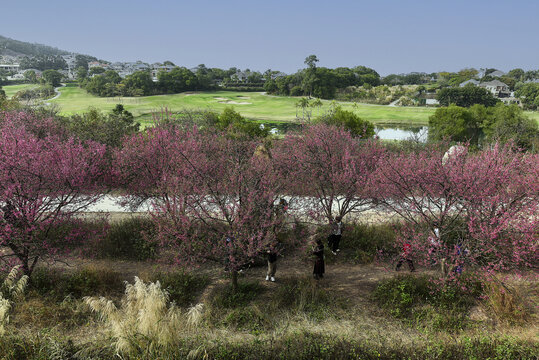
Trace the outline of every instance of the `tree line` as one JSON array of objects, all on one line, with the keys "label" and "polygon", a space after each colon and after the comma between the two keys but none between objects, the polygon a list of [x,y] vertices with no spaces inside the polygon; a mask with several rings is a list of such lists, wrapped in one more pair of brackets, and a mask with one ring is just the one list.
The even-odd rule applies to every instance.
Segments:
[{"label": "tree line", "polygon": [[[60,225],[97,200],[109,189],[122,189],[134,203],[150,200],[158,238],[163,250],[174,253],[179,264],[190,264],[211,261],[223,264],[233,275],[275,241],[284,218],[275,206],[284,195],[289,203],[286,216],[307,219],[318,224],[326,223],[335,217],[361,213],[371,206],[382,206],[399,214],[405,223],[399,233],[396,249],[406,240],[415,250],[417,259],[426,263],[436,256],[443,256],[447,264],[457,266],[463,259],[457,248],[468,249],[466,260],[474,271],[487,272],[529,268],[535,264],[537,249],[536,235],[539,186],[539,155],[519,151],[511,145],[496,145],[476,151],[464,145],[448,153],[448,143],[434,143],[425,147],[397,151],[374,139],[351,133],[345,126],[325,123],[312,124],[274,141],[238,130],[238,120],[229,119],[229,114],[221,114],[226,119],[217,119],[218,126],[191,126],[183,122],[157,121],[156,126],[140,131],[132,127],[118,143],[108,146],[92,140],[78,138],[51,117],[41,118],[34,113],[22,112],[0,113],[0,200],[3,204],[3,219],[0,223],[0,244],[10,249],[5,255],[21,263],[25,272],[29,275],[42,258],[52,260],[71,248],[70,237],[48,236]],[[440,235],[434,253],[430,238],[436,228]],[[296,238],[297,245],[305,245],[307,238]],[[115,117],[129,116],[116,108]],[[448,235],[459,230],[458,239]]]}]

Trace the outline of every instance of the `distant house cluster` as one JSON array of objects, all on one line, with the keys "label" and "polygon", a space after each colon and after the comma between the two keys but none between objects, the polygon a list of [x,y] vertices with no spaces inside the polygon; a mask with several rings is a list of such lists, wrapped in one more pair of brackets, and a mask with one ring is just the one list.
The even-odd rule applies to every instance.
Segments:
[{"label": "distant house cluster", "polygon": [[99,67],[108,70],[112,70],[117,72],[120,77],[124,78],[136,72],[141,71],[150,71],[153,81],[157,82],[157,74],[162,71],[169,72],[176,66],[171,65],[167,65],[160,63],[155,63],[151,64],[145,63],[141,61],[133,62],[115,62],[110,64],[93,61],[88,63],[88,69]]},{"label": "distant house cluster", "polygon": [[20,81],[25,80],[25,78],[24,74],[29,71],[33,71],[38,79],[42,77],[42,71],[37,69],[20,69],[20,64],[16,63],[12,63],[8,64],[0,64],[0,70],[4,71],[11,74],[7,76],[7,80],[14,81]]},{"label": "distant house cluster", "polygon": [[[499,99],[503,102],[509,104],[520,104],[520,100],[514,96],[514,92],[511,91],[508,85],[501,81],[496,79],[490,81],[482,82],[478,80],[474,79],[470,79],[461,83],[459,86],[462,87],[469,85],[476,86],[483,88],[490,92],[493,96]],[[502,76],[506,75],[506,73],[499,70],[495,70],[487,75],[493,78],[498,78]],[[484,70],[477,75],[480,79],[485,76]]]}]

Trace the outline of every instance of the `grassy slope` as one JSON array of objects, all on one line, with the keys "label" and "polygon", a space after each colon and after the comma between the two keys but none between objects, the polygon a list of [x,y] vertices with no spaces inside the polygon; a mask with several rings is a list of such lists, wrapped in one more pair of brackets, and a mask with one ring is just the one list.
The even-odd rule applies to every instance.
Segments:
[{"label": "grassy slope", "polygon": [[[229,92],[225,91],[190,93],[132,98],[127,97],[119,98],[104,98],[96,97],[77,87],[71,86],[61,89],[61,97],[51,102],[59,105],[63,114],[70,114],[83,112],[92,106],[102,110],[111,110],[116,104],[121,103],[136,116],[139,116],[160,110],[165,107],[170,111],[176,111],[186,108],[205,108],[220,111],[227,106],[232,106],[243,115],[251,119],[279,121],[294,121],[296,113],[295,105],[299,98],[267,96],[260,93],[244,92]],[[375,105],[359,104],[355,108],[351,102],[339,102],[344,108],[355,111],[363,118],[378,123],[427,124],[429,115],[433,113],[434,109],[413,107],[407,108],[391,107]],[[328,109],[330,101],[323,101],[324,105],[321,109],[312,109],[314,117]],[[235,102],[248,104],[233,104],[221,99]],[[302,111],[300,107],[297,114],[301,116]]]},{"label": "grassy slope", "polygon": [[[285,121],[294,121],[296,116],[296,109],[295,105],[299,98],[295,97],[266,96],[260,93],[219,91],[213,92],[184,93],[180,94],[142,97],[103,98],[94,96],[79,88],[73,83],[59,90],[63,94],[57,99],[50,102],[60,105],[62,114],[71,114],[84,112],[91,106],[108,112],[118,103],[122,104],[143,122],[150,121],[152,112],[159,111],[165,107],[170,111],[178,111],[185,108],[196,109],[204,108],[221,111],[227,106],[232,106],[243,115],[248,118],[256,120]],[[350,102],[339,102],[345,109],[353,111],[363,118],[378,124],[391,124],[424,125],[428,124],[428,117],[434,113],[435,108],[415,107],[392,107],[379,105],[361,104],[354,105]],[[8,97],[14,95],[18,90],[35,86],[34,84],[5,86],[4,89]],[[314,117],[327,110],[331,102],[323,101],[324,106],[320,109],[311,109]],[[533,119],[539,124],[539,112],[525,112]],[[239,104],[227,103],[227,101],[242,103],[250,104]],[[302,111],[299,107],[298,114],[301,118]]]},{"label": "grassy slope", "polygon": [[19,91],[26,89],[37,87],[39,85],[33,84],[23,84],[19,85],[15,85],[3,86],[1,89],[5,91],[7,98],[10,98],[14,95]]}]

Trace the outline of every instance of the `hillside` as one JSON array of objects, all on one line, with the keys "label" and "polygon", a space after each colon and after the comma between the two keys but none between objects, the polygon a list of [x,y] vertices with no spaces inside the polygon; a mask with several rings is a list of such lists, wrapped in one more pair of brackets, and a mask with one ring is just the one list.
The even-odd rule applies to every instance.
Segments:
[{"label": "hillside", "polygon": [[69,53],[63,50],[58,49],[54,47],[49,46],[35,43],[31,43],[20,41],[5,37],[0,35],[0,55],[13,56],[13,57],[22,56],[54,55],[64,55]]}]

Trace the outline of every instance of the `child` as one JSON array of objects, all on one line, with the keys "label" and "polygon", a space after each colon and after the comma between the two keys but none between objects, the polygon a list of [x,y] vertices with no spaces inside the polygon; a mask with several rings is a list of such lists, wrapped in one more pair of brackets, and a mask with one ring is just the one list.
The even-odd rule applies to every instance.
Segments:
[{"label": "child", "polygon": [[277,254],[276,250],[274,246],[271,247],[271,248],[267,250],[267,258],[268,268],[266,277],[266,281],[270,281],[275,282],[275,275],[277,267],[276,262],[277,264]]},{"label": "child", "polygon": [[403,244],[403,251],[397,264],[395,270],[399,271],[402,264],[405,260],[407,262],[410,270],[410,272],[414,272],[415,270],[413,262],[411,256],[411,249],[412,249],[411,245],[407,242]]}]

